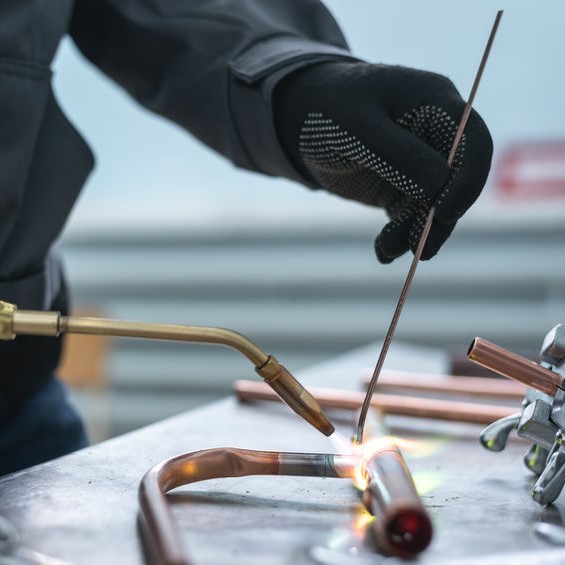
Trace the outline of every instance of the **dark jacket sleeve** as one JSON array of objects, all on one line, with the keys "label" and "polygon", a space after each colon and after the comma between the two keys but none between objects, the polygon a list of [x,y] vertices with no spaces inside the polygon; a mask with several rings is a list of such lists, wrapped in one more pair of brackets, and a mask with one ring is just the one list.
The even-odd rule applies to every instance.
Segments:
[{"label": "dark jacket sleeve", "polygon": [[342,33],[325,7],[317,0],[77,0],[71,27],[71,36],[85,56],[105,73],[123,87],[143,106],[180,124],[207,145],[229,158],[238,166],[276,176],[283,176],[305,182],[288,161],[277,141],[271,107],[271,95],[278,80],[302,65],[330,59],[353,59]]}]

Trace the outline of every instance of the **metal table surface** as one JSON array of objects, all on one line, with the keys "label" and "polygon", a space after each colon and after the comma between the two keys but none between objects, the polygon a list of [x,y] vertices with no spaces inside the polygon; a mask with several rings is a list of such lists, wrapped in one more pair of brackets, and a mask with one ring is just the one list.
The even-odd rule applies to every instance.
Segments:
[{"label": "metal table surface", "polygon": [[[167,420],[45,464],[0,479],[0,514],[12,522],[20,533],[22,546],[65,562],[95,564],[134,564],[144,562],[136,521],[138,509],[137,486],[145,471],[161,460],[180,453],[219,446],[296,451],[335,451],[330,441],[300,421],[283,406],[268,403],[241,405],[230,398]],[[418,484],[428,486],[423,498],[434,522],[435,534],[431,546],[415,561],[420,564],[462,563],[565,563],[565,549],[550,544],[532,533],[534,525],[541,520],[561,525],[565,514],[564,495],[550,508],[541,508],[529,497],[533,478],[520,462],[527,446],[522,440],[511,441],[504,452],[496,454],[484,450],[477,441],[480,426],[391,417],[388,425],[398,436],[418,439],[419,451],[403,451]],[[359,536],[363,514],[359,496],[349,480],[290,477],[248,477],[210,481],[178,489],[169,496],[189,555],[194,563],[278,564],[289,563],[397,563],[401,560],[380,556],[367,542],[361,544]],[[303,382],[310,384],[358,388],[360,371],[375,362],[376,350],[371,346],[300,373]],[[387,361],[387,367],[439,371],[443,362],[440,353],[396,344]],[[351,436],[354,428],[351,415],[337,412],[330,415],[342,433]]]}]

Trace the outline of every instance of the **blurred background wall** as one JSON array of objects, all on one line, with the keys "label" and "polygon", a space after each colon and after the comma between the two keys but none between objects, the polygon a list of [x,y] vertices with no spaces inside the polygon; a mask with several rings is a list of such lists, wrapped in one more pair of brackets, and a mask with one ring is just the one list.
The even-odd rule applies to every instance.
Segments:
[{"label": "blurred background wall", "polygon": [[[191,138],[178,127],[141,109],[80,56],[71,41],[64,41],[55,64],[55,89],[62,106],[94,150],[98,165],[74,211],[61,243],[76,307],[114,317],[228,327],[244,333],[294,371],[370,342],[375,344],[384,336],[410,262],[408,257],[384,267],[375,262],[372,240],[386,219],[383,213],[284,181],[240,171]],[[442,0],[385,2],[378,0],[326,0],[356,54],[370,61],[412,66],[448,75],[467,98],[497,8],[507,9],[474,106],[489,125],[495,144],[495,160],[485,193],[435,260],[421,265],[396,335],[401,341],[461,351],[477,334],[514,349],[538,349],[544,334],[565,316],[565,111],[562,106],[565,89],[563,24],[565,4],[557,0],[533,3],[525,0],[475,1],[472,5]],[[101,352],[96,361],[85,359],[79,348],[78,363],[87,369],[77,397],[87,417],[95,440],[120,433],[228,394],[233,379],[253,377],[253,366],[230,350],[211,347],[125,340],[106,343],[85,342],[87,350],[97,346]]]}]

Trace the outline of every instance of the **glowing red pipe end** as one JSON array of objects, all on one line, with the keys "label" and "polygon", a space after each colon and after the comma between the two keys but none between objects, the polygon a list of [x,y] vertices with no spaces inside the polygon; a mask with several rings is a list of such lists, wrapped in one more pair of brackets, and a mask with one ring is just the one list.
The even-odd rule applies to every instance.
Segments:
[{"label": "glowing red pipe end", "polygon": [[426,549],[432,540],[433,530],[430,518],[418,494],[410,473],[400,451],[396,445],[392,445],[375,453],[364,463],[363,473],[367,481],[363,496],[363,502],[367,509],[376,518],[373,522],[373,531],[380,549],[389,554],[407,558],[414,557]]},{"label": "glowing red pipe end", "polygon": [[401,510],[391,519],[387,525],[387,538],[394,551],[394,553],[405,557],[411,557],[416,555],[426,549],[432,538],[433,529],[428,514],[412,508]]}]

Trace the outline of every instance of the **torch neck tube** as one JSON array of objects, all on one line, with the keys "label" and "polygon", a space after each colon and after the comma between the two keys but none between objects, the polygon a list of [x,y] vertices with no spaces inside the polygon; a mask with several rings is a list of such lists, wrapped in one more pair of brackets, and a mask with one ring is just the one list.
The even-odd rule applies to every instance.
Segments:
[{"label": "torch neck tube", "polygon": [[13,316],[13,333],[17,335],[21,334],[34,335],[57,336],[65,333],[127,337],[170,340],[216,344],[224,345],[238,350],[250,360],[256,367],[264,365],[268,361],[269,356],[242,334],[228,329],[212,327],[138,322],[100,318],[62,316],[57,312],[51,312],[16,310]]},{"label": "torch neck tube", "polygon": [[0,301],[0,340],[10,340],[20,334],[50,336],[56,337],[65,333],[157,339],[224,345],[239,351],[253,363],[257,372],[281,397],[295,412],[321,432],[329,437],[335,429],[312,395],[272,356],[265,353],[248,338],[237,332],[225,328],[127,321],[103,318],[64,316],[57,312],[52,312],[17,310],[16,306]]}]

